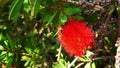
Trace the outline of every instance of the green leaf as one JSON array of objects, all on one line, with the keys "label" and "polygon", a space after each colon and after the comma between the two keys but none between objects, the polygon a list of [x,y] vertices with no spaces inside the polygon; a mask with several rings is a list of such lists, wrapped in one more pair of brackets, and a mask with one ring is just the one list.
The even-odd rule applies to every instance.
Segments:
[{"label": "green leaf", "polygon": [[85,55],[89,60],[91,58],[94,53],[90,51],[86,51],[86,55]]},{"label": "green leaf", "polygon": [[0,50],[4,50],[4,47],[0,45]]},{"label": "green leaf", "polygon": [[4,60],[4,59],[6,56],[6,54],[2,54],[1,56],[0,54],[0,61]]},{"label": "green leaf", "polygon": [[84,68],[96,68],[95,63],[96,62],[91,62],[93,63],[89,62],[85,64],[87,65],[84,66]]},{"label": "green leaf", "polygon": [[24,0],[23,4],[24,2],[24,9],[28,14],[31,9],[31,6],[29,4],[29,0]]},{"label": "green leaf", "polygon": [[60,13],[59,20],[60,20],[60,24],[64,25],[67,20],[67,16],[62,13]]},{"label": "green leaf", "polygon": [[24,0],[15,0],[15,3],[13,0],[14,3],[10,10],[10,12],[8,18],[9,19],[14,19],[14,20],[18,18],[20,11],[21,8]]},{"label": "green leaf", "polygon": [[29,65],[31,61],[29,60],[27,60],[24,65],[24,66],[28,66]]},{"label": "green leaf", "polygon": [[29,0],[29,2],[32,6],[33,5],[35,1],[33,0]]},{"label": "green leaf", "polygon": [[7,62],[6,68],[10,68],[10,66],[12,63],[14,58],[12,57],[8,59],[8,64]]},{"label": "green leaf", "polygon": [[82,57],[80,58],[79,59],[79,60],[85,62],[86,60],[86,58]]},{"label": "green leaf", "polygon": [[84,66],[84,68],[91,68],[90,65],[92,63],[89,62],[85,64],[87,65]]},{"label": "green leaf", "polygon": [[11,39],[9,35],[7,35],[8,42],[11,48],[14,49],[15,49],[15,48]]},{"label": "green leaf", "polygon": [[4,40],[4,37],[2,33],[0,33],[0,42],[3,38]]},{"label": "green leaf", "polygon": [[115,10],[115,8],[112,8],[109,12],[109,14],[112,14]]},{"label": "green leaf", "polygon": [[48,21],[48,24],[50,24],[55,17],[57,13],[57,11],[54,12],[54,13]]},{"label": "green leaf", "polygon": [[120,6],[117,6],[117,10],[120,10]]},{"label": "green leaf", "polygon": [[24,56],[23,55],[21,61],[26,61],[31,59],[31,58]]},{"label": "green leaf", "polygon": [[70,63],[65,61],[65,59],[60,59],[59,61],[54,63],[52,67],[55,68],[66,68]]},{"label": "green leaf", "polygon": [[96,68],[95,62],[92,62],[91,64],[91,68]]},{"label": "green leaf", "polygon": [[66,68],[66,66],[62,63],[55,63],[53,66],[53,68]]},{"label": "green leaf", "polygon": [[33,53],[31,49],[32,48],[25,48],[26,52],[30,54],[32,54]]},{"label": "green leaf", "polygon": [[40,6],[40,1],[42,0],[35,0],[32,13],[32,16],[36,16],[39,10]]},{"label": "green leaf", "polygon": [[5,46],[3,47],[9,48],[9,46],[7,40],[4,40],[4,41]]},{"label": "green leaf", "polygon": [[78,16],[74,17],[78,19],[76,20],[81,20],[85,19],[81,16]]},{"label": "green leaf", "polygon": [[66,7],[64,11],[66,15],[70,15],[77,14],[83,11],[79,8],[81,7],[68,7],[67,9]]}]

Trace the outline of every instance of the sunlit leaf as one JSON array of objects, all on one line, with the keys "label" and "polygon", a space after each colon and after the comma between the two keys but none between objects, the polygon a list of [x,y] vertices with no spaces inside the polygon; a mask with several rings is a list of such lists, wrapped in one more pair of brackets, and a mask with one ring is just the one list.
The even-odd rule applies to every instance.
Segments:
[{"label": "sunlit leaf", "polygon": [[83,67],[86,68],[91,68],[91,63],[90,62],[86,63],[87,64]]},{"label": "sunlit leaf", "polygon": [[64,59],[60,59],[58,62],[54,63],[53,68],[66,68],[68,64]]},{"label": "sunlit leaf", "polygon": [[32,59],[26,56],[22,56],[21,61],[27,61]]},{"label": "sunlit leaf", "polygon": [[67,20],[67,16],[62,13],[61,13],[59,17],[60,22],[63,26],[64,24]]},{"label": "sunlit leaf", "polygon": [[9,46],[7,40],[4,40],[5,47],[9,48]]},{"label": "sunlit leaf", "polygon": [[29,4],[29,0],[24,0],[24,4],[23,2],[24,6],[24,9],[28,14],[29,12],[32,8]]},{"label": "sunlit leaf", "polygon": [[94,53],[90,51],[86,51],[86,55],[85,55],[89,60],[91,58]]},{"label": "sunlit leaf", "polygon": [[0,45],[0,50],[4,50],[4,47]]},{"label": "sunlit leaf", "polygon": [[120,10],[120,6],[117,6],[117,10]]},{"label": "sunlit leaf", "polygon": [[31,61],[29,60],[27,60],[24,65],[24,66],[28,66],[29,65]]},{"label": "sunlit leaf", "polygon": [[85,64],[84,68],[96,68],[95,63],[96,62],[91,62],[93,63],[89,62]]},{"label": "sunlit leaf", "polygon": [[60,63],[55,63],[53,66],[53,68],[66,68],[66,67],[63,63],[59,62]]},{"label": "sunlit leaf", "polygon": [[86,62],[86,59],[82,57],[80,58],[79,59],[79,60],[84,62],[85,60]]},{"label": "sunlit leaf", "polygon": [[91,68],[96,68],[95,62],[92,62],[91,64]]}]

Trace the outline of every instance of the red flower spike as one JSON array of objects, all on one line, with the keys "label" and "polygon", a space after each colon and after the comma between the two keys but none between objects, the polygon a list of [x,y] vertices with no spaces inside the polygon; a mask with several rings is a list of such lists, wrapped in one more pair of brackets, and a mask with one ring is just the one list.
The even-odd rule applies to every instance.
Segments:
[{"label": "red flower spike", "polygon": [[68,20],[64,26],[60,26],[58,29],[58,38],[60,42],[66,51],[70,56],[74,56],[72,55],[76,56],[80,56],[80,57],[84,55],[86,50],[93,47],[94,39],[95,35],[94,37],[94,31],[93,33],[92,29],[87,26],[86,25],[85,21],[77,21],[77,20],[73,18],[69,20]]}]

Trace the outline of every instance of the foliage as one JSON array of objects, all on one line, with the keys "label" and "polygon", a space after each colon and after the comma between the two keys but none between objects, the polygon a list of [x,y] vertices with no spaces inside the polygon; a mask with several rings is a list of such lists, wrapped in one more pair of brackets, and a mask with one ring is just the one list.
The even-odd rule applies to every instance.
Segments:
[{"label": "foliage", "polygon": [[[77,65],[86,68],[91,67],[91,68],[108,67],[114,68],[114,63],[115,59],[112,59],[115,54],[116,49],[114,45],[115,43],[116,38],[116,34],[117,33],[113,32],[110,34],[105,34],[108,36],[103,36],[104,30],[102,33],[101,29],[105,30],[103,26],[104,22],[106,22],[107,14],[107,12],[112,15],[113,15],[111,19],[109,20],[116,18],[116,14],[115,16],[114,14],[116,10],[120,10],[120,9],[119,5],[116,9],[111,8],[102,14],[101,13],[101,8],[95,8],[97,7],[91,8],[86,8],[88,9],[69,3],[63,1],[65,0],[0,0],[0,14],[1,12],[0,19],[0,67],[1,67],[5,66],[6,68],[13,67],[19,68],[23,68],[27,67],[34,68],[40,67],[41,68],[66,68],[71,63],[74,58],[75,57],[71,57],[68,55],[66,53],[63,49],[60,49],[60,48],[57,37],[57,33],[58,25],[64,25],[67,20],[72,17],[74,17],[78,19],[79,20],[85,20],[90,27],[91,25],[93,29],[96,34],[96,37],[100,37],[98,38],[94,39],[98,41],[97,45],[98,44],[101,44],[98,40],[102,40],[102,44],[102,45],[100,45],[100,49],[98,48],[94,50],[94,49],[90,51],[84,56],[78,59],[75,64],[72,65],[72,67],[77,67]],[[106,26],[108,27],[106,31],[105,32],[114,30],[117,26],[115,23],[110,24]],[[110,3],[114,5],[115,0],[113,0]],[[88,1],[89,0],[85,1],[88,2]],[[99,16],[102,15],[104,16]],[[57,58],[60,57],[59,59]]]}]

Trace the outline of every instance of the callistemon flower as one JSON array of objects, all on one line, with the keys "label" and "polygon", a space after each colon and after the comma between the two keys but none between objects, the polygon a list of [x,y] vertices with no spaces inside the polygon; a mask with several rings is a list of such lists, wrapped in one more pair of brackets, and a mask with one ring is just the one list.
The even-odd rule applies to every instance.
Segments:
[{"label": "callistemon flower", "polygon": [[67,53],[71,56],[79,56],[80,57],[84,55],[86,50],[93,47],[94,39],[94,33],[91,28],[87,26],[85,21],[79,21],[74,18],[73,18],[69,20],[65,23],[65,25],[59,27],[58,32],[58,38],[60,42],[60,43],[64,48]]}]

